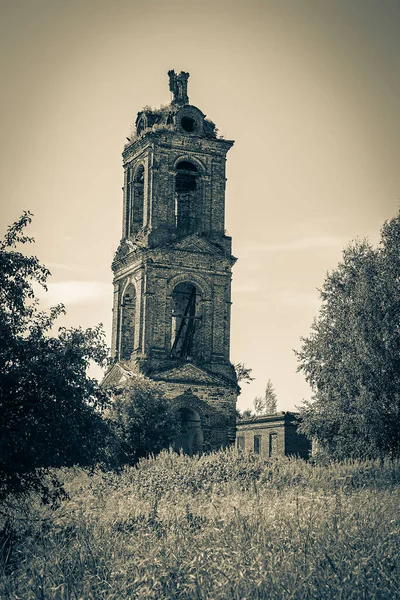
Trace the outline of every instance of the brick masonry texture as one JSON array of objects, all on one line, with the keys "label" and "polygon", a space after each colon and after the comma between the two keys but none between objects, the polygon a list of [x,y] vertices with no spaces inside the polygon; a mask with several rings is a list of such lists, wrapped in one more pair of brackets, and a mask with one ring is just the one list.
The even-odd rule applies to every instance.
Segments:
[{"label": "brick masonry texture", "polygon": [[[206,119],[199,109],[183,102],[180,86],[170,105],[157,110],[146,109],[138,113],[136,135],[125,148],[123,154],[124,177],[122,239],[112,265],[114,276],[114,293],[112,331],[112,357],[125,372],[140,374],[162,383],[167,396],[177,409],[192,409],[200,418],[204,449],[214,449],[235,442],[235,411],[238,388],[234,368],[230,361],[231,269],[236,260],[231,254],[231,238],[225,235],[225,170],[226,154],[234,142],[217,138],[214,125]],[[196,300],[193,333],[187,355],[176,356],[173,345],[179,336],[176,332],[187,316],[174,316],[178,295],[194,289]],[[188,74],[172,75],[186,85]],[[112,373],[107,373],[105,381],[114,379]]]},{"label": "brick masonry texture", "polygon": [[254,440],[255,436],[259,437],[259,453],[266,458],[293,455],[303,458],[308,458],[311,452],[311,444],[310,440],[298,432],[298,422],[296,413],[286,412],[282,412],[271,415],[266,415],[258,418],[242,420],[237,423],[236,442],[237,447],[245,451],[254,452],[255,448],[255,444]]},{"label": "brick masonry texture", "polygon": [[[136,132],[123,151],[124,180],[121,241],[112,265],[114,276],[114,292],[112,326],[112,353],[115,363],[106,375],[103,385],[120,385],[134,374],[147,377],[162,384],[168,399],[181,414],[186,414],[184,425],[187,429],[186,450],[191,451],[190,440],[196,439],[192,451],[216,449],[235,442],[246,451],[258,452],[265,457],[289,455],[309,456],[311,442],[297,431],[297,419],[295,413],[279,413],[236,423],[236,401],[239,390],[234,368],[230,361],[231,271],[236,260],[231,253],[231,238],[225,234],[225,216],[226,156],[234,141],[217,138],[215,127],[197,107],[189,104],[187,89],[188,74],[169,71],[170,87],[174,97],[170,105],[157,109],[146,108],[139,112],[136,121]],[[182,322],[190,322],[191,317],[193,321],[189,345],[184,354],[177,352]],[[192,313],[179,296],[188,298],[195,288],[195,300]]]}]

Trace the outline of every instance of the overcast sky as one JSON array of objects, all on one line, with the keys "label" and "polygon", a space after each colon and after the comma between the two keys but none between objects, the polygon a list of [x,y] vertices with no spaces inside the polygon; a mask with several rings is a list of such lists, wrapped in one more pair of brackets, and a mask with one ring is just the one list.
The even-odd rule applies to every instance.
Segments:
[{"label": "overcast sky", "polygon": [[189,71],[189,100],[214,121],[223,136],[236,142],[228,155],[226,228],[233,239],[233,253],[239,259],[234,268],[231,359],[252,368],[256,381],[243,389],[238,406],[245,409],[271,378],[278,396],[278,410],[291,410],[311,394],[301,374],[297,374],[293,349],[300,347],[300,336],[307,336],[319,306],[318,288],[340,259],[343,247],[353,238],[367,236],[376,243],[382,223],[398,213],[400,192],[400,2],[396,0],[206,0],[202,2],[189,0],[0,0],[1,126],[1,231],[27,208],[35,214],[31,231],[36,239],[34,251],[53,273],[46,303],[64,302],[68,315],[59,324],[91,326],[103,321],[110,341],[112,293],[110,265],[121,236],[123,174],[120,155],[137,113],[145,105],[157,106],[170,102],[167,70]]}]

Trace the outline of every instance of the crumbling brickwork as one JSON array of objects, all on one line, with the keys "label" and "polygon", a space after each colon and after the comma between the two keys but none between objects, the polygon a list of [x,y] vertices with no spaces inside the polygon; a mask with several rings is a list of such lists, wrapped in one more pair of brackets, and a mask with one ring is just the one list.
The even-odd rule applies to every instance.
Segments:
[{"label": "crumbling brickwork", "polygon": [[[188,73],[175,74],[172,70],[168,75],[174,98],[170,105],[157,110],[145,109],[137,114],[135,133],[123,153],[124,172],[122,240],[113,262],[114,286],[112,353],[115,362],[128,372],[143,374],[164,384],[168,397],[181,409],[194,410],[192,422],[202,429],[203,448],[216,448],[233,442],[235,437],[235,407],[238,390],[235,372],[229,358],[231,299],[231,269],[236,259],[231,255],[231,238],[225,235],[225,170],[226,154],[234,143],[217,137],[214,124],[197,108],[189,103],[187,92]],[[117,371],[106,376],[111,380]]]}]

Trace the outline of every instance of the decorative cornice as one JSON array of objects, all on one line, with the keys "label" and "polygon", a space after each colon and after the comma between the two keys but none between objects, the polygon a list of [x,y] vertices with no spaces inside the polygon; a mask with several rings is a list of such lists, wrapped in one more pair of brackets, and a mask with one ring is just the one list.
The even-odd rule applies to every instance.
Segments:
[{"label": "decorative cornice", "polygon": [[188,384],[199,385],[217,386],[230,387],[236,390],[236,384],[228,380],[224,377],[203,369],[192,363],[187,363],[172,369],[168,369],[151,373],[151,379],[159,381]]}]

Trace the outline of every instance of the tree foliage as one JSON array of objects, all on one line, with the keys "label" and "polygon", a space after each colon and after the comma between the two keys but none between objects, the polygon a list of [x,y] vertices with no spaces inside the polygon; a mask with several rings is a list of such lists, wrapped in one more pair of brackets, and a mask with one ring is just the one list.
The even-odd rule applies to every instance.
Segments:
[{"label": "tree foliage", "polygon": [[272,383],[270,379],[268,380],[264,394],[264,396],[260,397],[256,397],[253,402],[254,410],[257,416],[269,414],[275,414],[277,411],[277,397]]},{"label": "tree foliage", "polygon": [[[249,384],[255,379],[251,374],[253,369],[246,367],[245,363],[236,363],[234,366],[238,384],[242,382]],[[243,419],[247,419],[252,417],[252,413],[251,409],[246,409],[242,412],[238,409],[236,409],[236,418],[240,420]]]},{"label": "tree foliage", "polygon": [[251,368],[247,368],[244,363],[238,363],[234,365],[238,383],[242,381],[248,384],[250,384],[255,378],[251,376],[252,370]]},{"label": "tree foliage", "polygon": [[19,244],[33,243],[33,239],[25,234],[25,228],[31,221],[31,213],[25,212],[19,220],[10,227],[0,245],[0,479],[0,496],[10,491],[22,491],[42,485],[43,471],[49,467],[77,464],[88,464],[97,458],[104,426],[97,410],[107,399],[96,380],[87,376],[87,368],[91,360],[103,366],[108,355],[101,326],[85,330],[60,328],[57,335],[50,334],[56,319],[64,310],[62,305],[51,308],[48,313],[40,310],[33,286],[39,285],[46,289],[46,282],[50,272],[33,256],[27,256],[16,249]]},{"label": "tree foliage", "polygon": [[170,446],[177,435],[179,427],[177,413],[166,398],[160,385],[148,379],[135,377],[122,390],[118,390],[108,411],[108,416],[113,425],[116,437],[119,442],[120,461],[124,463],[134,464],[141,458],[152,454],[156,454],[161,450]]},{"label": "tree foliage", "polygon": [[241,411],[238,409],[236,409],[236,418],[239,420],[244,420],[253,418],[254,416],[251,409],[249,408],[248,408]]},{"label": "tree foliage", "polygon": [[342,261],[334,271],[327,276],[320,294],[322,302],[319,314],[312,326],[310,337],[302,339],[302,348],[297,354],[299,364],[298,369],[304,373],[314,392],[313,400],[302,408],[303,432],[317,440],[319,448],[336,457],[381,457],[388,454],[394,456],[400,453],[400,215],[383,225],[380,243],[376,249],[366,241],[355,241],[344,250]]}]

